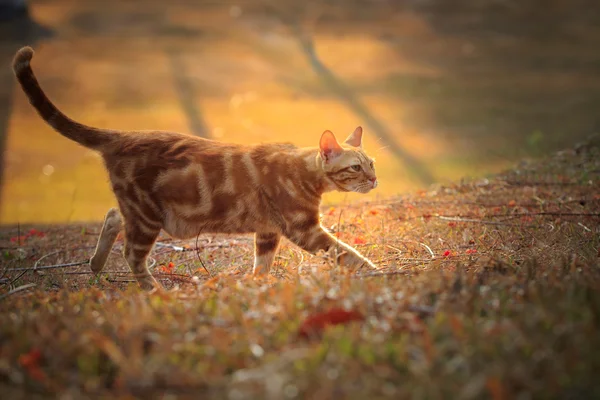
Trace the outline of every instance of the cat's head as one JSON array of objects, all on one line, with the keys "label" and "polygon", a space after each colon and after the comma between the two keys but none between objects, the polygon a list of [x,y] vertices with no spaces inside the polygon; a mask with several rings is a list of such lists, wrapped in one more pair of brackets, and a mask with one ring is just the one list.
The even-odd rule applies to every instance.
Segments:
[{"label": "cat's head", "polygon": [[342,144],[339,144],[332,132],[327,130],[322,134],[319,145],[323,171],[332,183],[336,186],[337,190],[363,193],[367,193],[376,187],[378,183],[374,168],[374,160],[368,156],[362,148],[362,129],[359,125],[355,130]]}]

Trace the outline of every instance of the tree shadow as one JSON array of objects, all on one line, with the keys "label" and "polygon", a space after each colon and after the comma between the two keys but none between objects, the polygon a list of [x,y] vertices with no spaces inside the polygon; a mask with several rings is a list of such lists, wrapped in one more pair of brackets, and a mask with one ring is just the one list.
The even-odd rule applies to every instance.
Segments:
[{"label": "tree shadow", "polygon": [[[358,115],[367,120],[371,115],[356,96],[358,92],[397,99],[406,105],[403,126],[430,136],[430,140],[446,144],[455,151],[444,153],[442,161],[453,165],[473,163],[481,166],[495,159],[491,164],[546,154],[582,140],[600,127],[597,110],[600,103],[599,77],[600,53],[595,50],[600,36],[599,24],[600,10],[589,1],[550,0],[543,7],[537,0],[526,0],[522,2],[482,2],[474,0],[459,0],[452,2],[440,0],[395,2],[391,1],[371,2],[363,0],[350,0],[343,2],[297,3],[294,8],[270,4],[257,12],[264,16],[276,18],[292,30],[313,70],[319,74],[328,90],[335,93]],[[364,37],[380,41],[400,59],[408,60],[414,65],[423,67],[423,71],[391,71],[384,77],[345,84],[319,60],[311,40],[304,30],[307,26],[322,35]],[[407,160],[396,147],[394,153],[399,160]],[[385,142],[394,143],[393,134]],[[383,125],[383,138],[387,131]]]},{"label": "tree shadow", "polygon": [[303,30],[298,19],[287,14],[282,13],[280,9],[268,6],[266,8],[279,18],[290,30],[299,43],[302,51],[313,70],[321,80],[326,89],[332,93],[342,102],[362,121],[372,130],[394,157],[406,166],[408,174],[417,180],[421,185],[429,185],[435,181],[433,174],[424,164],[399,145],[390,131],[371,111],[343,81],[318,58],[312,37]]},{"label": "tree shadow", "polygon": [[179,102],[182,109],[186,115],[191,132],[198,136],[206,138],[210,137],[209,129],[200,111],[200,108],[196,102],[197,97],[194,89],[193,82],[188,76],[185,64],[181,59],[179,53],[171,49],[166,50],[171,72]]}]

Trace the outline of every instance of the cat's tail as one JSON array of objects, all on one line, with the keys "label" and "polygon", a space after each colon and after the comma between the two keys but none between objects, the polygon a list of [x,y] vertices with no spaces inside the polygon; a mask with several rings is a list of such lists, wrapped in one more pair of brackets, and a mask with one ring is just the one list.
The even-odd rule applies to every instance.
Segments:
[{"label": "cat's tail", "polygon": [[115,134],[110,131],[100,129],[87,126],[74,121],[61,112],[48,98],[40,86],[36,78],[30,65],[34,52],[31,47],[22,47],[16,54],[13,60],[12,67],[17,79],[30,102],[44,120],[53,128],[64,136],[86,147],[93,149],[100,150],[115,139]]}]

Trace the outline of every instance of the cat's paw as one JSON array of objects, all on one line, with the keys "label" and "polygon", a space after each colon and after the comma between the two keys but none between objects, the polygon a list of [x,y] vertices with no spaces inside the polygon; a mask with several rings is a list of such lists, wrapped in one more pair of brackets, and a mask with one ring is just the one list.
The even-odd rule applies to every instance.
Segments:
[{"label": "cat's paw", "polygon": [[101,272],[105,265],[105,260],[95,255],[90,259],[89,264],[90,268],[94,275],[98,275]]},{"label": "cat's paw", "polygon": [[364,257],[364,261],[361,267],[365,269],[374,270],[378,270],[379,268],[378,266],[368,259]]},{"label": "cat's paw", "polygon": [[138,284],[142,290],[149,292],[154,290],[154,289],[158,290],[162,290],[162,285],[151,275],[145,275],[147,276],[139,277],[137,278]]},{"label": "cat's paw", "polygon": [[340,265],[351,268],[356,271],[363,270],[377,270],[378,268],[375,264],[365,257],[359,254],[351,252],[345,252],[340,255],[339,259]]}]

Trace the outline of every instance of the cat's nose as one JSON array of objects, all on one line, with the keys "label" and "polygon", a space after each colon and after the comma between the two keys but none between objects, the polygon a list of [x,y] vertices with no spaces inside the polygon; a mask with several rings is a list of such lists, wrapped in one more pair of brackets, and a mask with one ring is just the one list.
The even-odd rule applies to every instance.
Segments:
[{"label": "cat's nose", "polygon": [[371,177],[367,179],[371,182],[371,183],[374,189],[377,185],[377,178],[375,177]]}]

